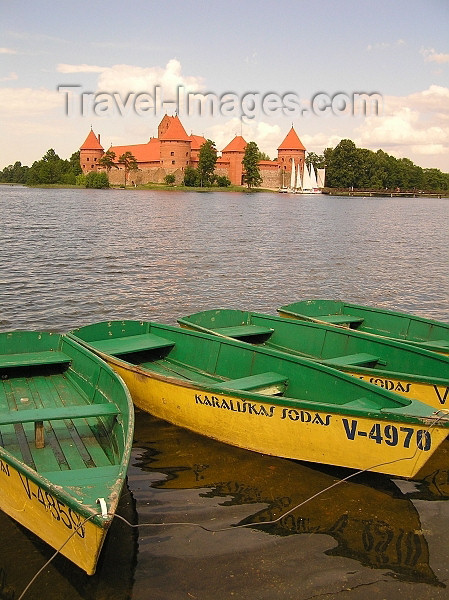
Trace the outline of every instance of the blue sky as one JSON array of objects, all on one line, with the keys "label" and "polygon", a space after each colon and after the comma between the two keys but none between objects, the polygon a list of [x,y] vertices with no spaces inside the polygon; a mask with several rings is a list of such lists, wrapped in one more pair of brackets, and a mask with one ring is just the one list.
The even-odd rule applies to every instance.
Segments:
[{"label": "blue sky", "polygon": [[[162,114],[149,111],[137,115],[133,103],[125,115],[104,99],[115,92],[124,103],[130,94],[152,93],[157,85],[168,99],[176,87],[217,97],[220,101],[214,113],[179,113],[185,129],[215,140],[219,151],[238,133],[274,158],[277,147],[293,124],[307,150],[321,154],[326,146],[334,147],[342,138],[350,138],[360,147],[383,150],[398,157],[408,157],[418,165],[449,171],[449,1],[388,0],[293,1],[175,1],[162,3],[148,1],[69,2],[65,1],[15,2],[0,0],[0,138],[0,168],[19,160],[30,165],[52,147],[65,159],[80,147],[91,127],[101,135],[102,146],[143,143],[156,134]],[[236,111],[224,115],[219,104],[226,92],[240,99],[252,92],[256,108],[248,119]],[[259,102],[268,92],[281,99],[288,93],[294,96],[305,112],[267,111]],[[353,94],[374,94],[381,99],[381,114],[351,114]],[[96,100],[102,97],[104,110],[97,110],[89,99],[82,115],[78,99],[67,116],[66,110],[67,93],[57,90],[60,85],[77,86],[70,98],[79,99],[79,94],[91,92]],[[318,94],[330,100],[326,113],[311,110],[313,98]],[[336,95],[345,98],[348,112],[329,106]]]}]

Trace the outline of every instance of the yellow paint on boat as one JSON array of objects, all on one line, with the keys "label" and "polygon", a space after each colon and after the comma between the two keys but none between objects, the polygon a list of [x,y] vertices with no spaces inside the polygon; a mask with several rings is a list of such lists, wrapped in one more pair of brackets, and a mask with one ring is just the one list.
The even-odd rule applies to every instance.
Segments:
[{"label": "yellow paint on boat", "polygon": [[242,400],[236,392],[227,391],[211,393],[194,384],[152,374],[113,358],[103,356],[124,380],[137,407],[157,417],[220,441],[253,451],[294,459],[337,465],[353,468],[355,461],[358,469],[386,473],[398,476],[413,477],[447,436],[447,428],[400,422],[356,416],[343,416],[334,410],[310,411],[288,406],[288,399],[282,397],[282,403],[268,402],[265,397],[253,395],[254,400]]},{"label": "yellow paint on boat", "polygon": [[66,505],[54,495],[37,485],[34,481],[18,471],[4,459],[0,459],[0,509],[45,541],[55,549],[61,548],[60,552],[83,569],[90,575],[94,573],[98,558],[107,530],[89,521],[83,524],[86,518]]}]

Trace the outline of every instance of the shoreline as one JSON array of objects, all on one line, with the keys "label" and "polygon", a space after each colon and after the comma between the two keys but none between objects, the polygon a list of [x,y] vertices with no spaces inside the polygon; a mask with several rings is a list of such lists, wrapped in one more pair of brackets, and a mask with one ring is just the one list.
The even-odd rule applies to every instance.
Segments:
[{"label": "shoreline", "polygon": [[[113,185],[108,188],[88,188],[73,184],[45,184],[29,185],[18,183],[0,182],[0,186],[37,188],[48,189],[95,189],[133,191],[134,190],[143,191],[188,192],[208,193],[213,192],[248,193],[278,193],[279,189],[267,188],[248,188],[244,186],[234,186],[220,187],[216,186],[204,187],[196,187],[159,184],[150,184],[134,186]],[[359,197],[365,198],[370,197],[377,198],[375,197],[432,198],[449,198],[449,192],[415,191],[375,190],[352,190],[333,188],[323,188],[321,194],[330,196]]]}]

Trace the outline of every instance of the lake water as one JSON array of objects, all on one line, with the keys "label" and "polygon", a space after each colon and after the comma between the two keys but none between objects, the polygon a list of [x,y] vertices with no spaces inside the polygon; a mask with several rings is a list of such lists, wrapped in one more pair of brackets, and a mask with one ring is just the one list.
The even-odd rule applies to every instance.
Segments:
[{"label": "lake water", "polygon": [[[92,322],[113,319],[142,319],[174,324],[179,316],[214,307],[232,307],[276,314],[277,306],[306,298],[340,298],[363,304],[372,304],[449,321],[449,288],[447,236],[449,229],[449,201],[444,199],[330,197],[256,193],[187,193],[122,190],[32,189],[0,185],[1,220],[0,233],[0,329],[44,329],[62,332]],[[259,455],[214,442],[140,413],[136,416],[135,444],[121,514],[142,526],[135,530],[117,520],[106,544],[97,576],[89,578],[58,556],[36,580],[24,598],[167,600],[272,600],[322,598],[379,599],[396,597],[428,599],[449,598],[449,445],[413,483],[376,475],[362,475],[316,496],[349,472]],[[0,600],[17,599],[28,581],[53,552],[5,516],[0,515],[3,543],[0,552]],[[260,525],[211,533],[194,524],[213,529],[272,520],[292,508],[292,512],[274,525]]]}]

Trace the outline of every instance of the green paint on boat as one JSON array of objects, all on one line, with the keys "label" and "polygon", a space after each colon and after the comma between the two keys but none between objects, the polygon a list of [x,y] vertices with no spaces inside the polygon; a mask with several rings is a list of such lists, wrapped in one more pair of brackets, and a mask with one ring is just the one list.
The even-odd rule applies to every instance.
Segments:
[{"label": "green paint on boat", "polygon": [[337,300],[315,299],[296,302],[285,305],[277,309],[281,316],[348,327],[363,332],[399,340],[436,352],[449,354],[449,324],[415,315],[374,307],[361,305]]}]

